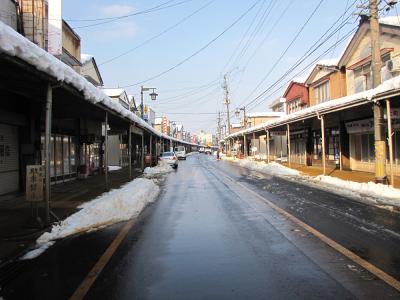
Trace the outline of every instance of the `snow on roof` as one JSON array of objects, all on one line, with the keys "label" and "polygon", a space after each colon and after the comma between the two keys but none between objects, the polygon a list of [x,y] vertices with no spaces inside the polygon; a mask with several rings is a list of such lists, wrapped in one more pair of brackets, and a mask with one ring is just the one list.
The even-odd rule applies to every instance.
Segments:
[{"label": "snow on roof", "polygon": [[324,59],[317,62],[316,65],[325,66],[329,67],[330,66],[337,66],[340,58],[331,58],[329,59]]},{"label": "snow on roof", "polygon": [[246,117],[252,118],[261,117],[279,117],[283,115],[285,113],[281,112],[268,111],[264,112],[255,112],[251,113],[251,112],[246,114]]},{"label": "snow on roof", "polygon": [[387,16],[379,19],[379,23],[387,25],[396,26],[400,26],[400,18],[397,16]]},{"label": "snow on roof", "polygon": [[239,123],[235,123],[230,125],[232,126],[230,127],[235,128],[239,128],[243,126]]},{"label": "snow on roof", "polygon": [[304,84],[307,78],[308,77],[303,76],[305,77],[297,77],[292,79],[292,82],[303,84]]},{"label": "snow on roof", "polygon": [[102,88],[102,90],[107,96],[112,97],[118,97],[125,92],[125,90],[121,88]]},{"label": "snow on roof", "polygon": [[100,104],[105,106],[119,114],[120,116],[128,119],[135,123],[142,128],[147,130],[158,136],[179,142],[185,142],[160,133],[143,120],[130,111],[126,109],[119,103],[114,101],[105,94],[103,90],[97,88],[84,77],[49,53],[36,45],[21,35],[13,29],[0,21],[0,52],[12,56],[17,57],[36,68],[38,70],[45,73],[59,81],[72,86],[80,92],[85,100],[94,104]]},{"label": "snow on roof", "polygon": [[89,54],[81,54],[81,63],[84,64],[88,63],[90,61],[94,58],[94,56]]},{"label": "snow on roof", "polygon": [[288,115],[285,115],[277,119],[270,120],[254,127],[239,131],[228,136],[228,138],[250,133],[267,128],[277,127],[285,124],[289,122],[293,122],[300,119],[316,116],[318,114],[328,113],[330,110],[339,109],[344,109],[351,104],[364,104],[372,101],[383,94],[391,92],[400,92],[400,76],[398,76],[386,81],[374,89],[365,91],[355,94],[332,100],[318,104]]}]

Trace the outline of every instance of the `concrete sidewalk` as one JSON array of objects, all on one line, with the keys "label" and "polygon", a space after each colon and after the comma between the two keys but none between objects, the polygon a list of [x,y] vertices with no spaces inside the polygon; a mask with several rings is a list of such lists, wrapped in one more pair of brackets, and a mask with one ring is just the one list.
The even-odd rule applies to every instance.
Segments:
[{"label": "concrete sidewalk", "polygon": [[[18,256],[35,243],[35,241],[47,228],[40,229],[30,226],[32,213],[31,204],[25,200],[24,194],[14,194],[0,197],[0,268],[10,260]],[[77,179],[51,186],[52,201],[50,205],[53,212],[61,221],[78,210],[78,206],[95,198],[105,192],[105,180],[104,175],[95,175],[85,179]],[[109,184],[111,190],[119,187],[128,181],[129,177],[129,171],[126,167],[120,170],[109,172]],[[42,203],[38,210],[39,216],[43,218],[44,209]],[[140,170],[137,169],[133,171],[133,177],[135,178],[142,174]]]},{"label": "concrete sidewalk", "polygon": [[[347,171],[338,169],[331,167],[327,167],[326,171],[326,175],[339,178],[339,179],[357,182],[361,183],[374,182],[375,178],[373,173],[357,171]],[[306,166],[298,164],[292,163],[291,164],[290,168],[297,170],[307,175],[312,176],[317,176],[323,174],[323,170],[322,166]],[[394,185],[395,188],[400,188],[400,177],[395,176]],[[289,167],[287,163],[282,163],[283,166]]]}]

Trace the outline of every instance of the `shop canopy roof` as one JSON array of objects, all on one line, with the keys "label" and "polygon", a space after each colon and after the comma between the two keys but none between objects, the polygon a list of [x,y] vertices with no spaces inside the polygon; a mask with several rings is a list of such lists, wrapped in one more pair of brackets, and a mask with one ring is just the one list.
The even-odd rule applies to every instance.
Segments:
[{"label": "shop canopy roof", "polygon": [[283,116],[283,117],[265,122],[256,126],[228,135],[225,139],[232,138],[248,134],[278,127],[287,124],[322,115],[336,111],[346,109],[352,107],[374,102],[380,100],[389,98],[400,95],[400,76],[397,76],[383,83],[376,88],[348,96],[332,100],[313,106],[307,108],[291,114]]},{"label": "shop canopy roof", "polygon": [[126,109],[120,104],[114,101],[101,90],[97,88],[81,75],[52,55],[36,45],[21,35],[13,29],[0,21],[0,53],[19,58],[34,67],[38,70],[45,73],[57,81],[71,86],[77,90],[82,94],[82,98],[89,102],[102,105],[115,112],[123,118],[127,119],[155,135],[162,138],[191,145],[197,145],[168,136],[159,132],[143,120],[130,111]]}]

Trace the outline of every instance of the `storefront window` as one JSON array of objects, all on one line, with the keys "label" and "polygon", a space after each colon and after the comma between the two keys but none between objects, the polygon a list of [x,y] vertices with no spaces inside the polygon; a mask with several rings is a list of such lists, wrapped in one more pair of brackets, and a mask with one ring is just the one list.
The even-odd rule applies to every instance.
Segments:
[{"label": "storefront window", "polygon": [[[360,153],[361,155],[360,160],[364,162],[371,162],[375,160],[374,139],[374,135],[372,134],[362,134],[361,136],[360,134],[360,139],[356,139],[356,141],[355,148],[360,147]],[[357,141],[359,141],[361,145],[358,145]]]}]

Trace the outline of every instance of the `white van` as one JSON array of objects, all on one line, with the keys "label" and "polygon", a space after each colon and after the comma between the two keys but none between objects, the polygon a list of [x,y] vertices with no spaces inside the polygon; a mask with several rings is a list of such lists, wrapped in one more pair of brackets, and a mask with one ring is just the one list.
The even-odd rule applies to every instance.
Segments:
[{"label": "white van", "polygon": [[176,148],[175,146],[175,151],[174,151],[178,159],[181,159],[186,160],[186,151],[184,146],[177,146]]}]

